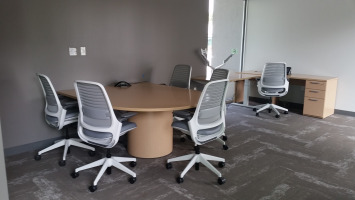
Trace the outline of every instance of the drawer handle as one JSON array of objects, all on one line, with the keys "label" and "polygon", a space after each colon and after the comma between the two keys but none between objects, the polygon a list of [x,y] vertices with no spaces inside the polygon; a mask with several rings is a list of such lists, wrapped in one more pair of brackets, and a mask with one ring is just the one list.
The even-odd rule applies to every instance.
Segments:
[{"label": "drawer handle", "polygon": [[307,99],[310,101],[317,101],[319,100],[313,99]]},{"label": "drawer handle", "polygon": [[309,90],[309,92],[314,93],[319,93],[319,91],[311,90]]},{"label": "drawer handle", "polygon": [[309,82],[312,84],[321,84],[318,82]]}]

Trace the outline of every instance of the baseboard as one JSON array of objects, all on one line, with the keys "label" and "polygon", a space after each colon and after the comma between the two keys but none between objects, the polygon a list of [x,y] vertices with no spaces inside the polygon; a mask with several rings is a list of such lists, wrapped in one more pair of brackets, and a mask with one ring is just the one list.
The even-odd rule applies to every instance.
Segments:
[{"label": "baseboard", "polygon": [[40,150],[49,146],[53,144],[54,141],[64,138],[62,137],[55,137],[57,138],[53,138],[45,140],[32,143],[22,145],[14,147],[6,148],[5,147],[4,152],[5,156],[10,156],[22,153],[31,151],[35,151]]},{"label": "baseboard", "polygon": [[337,114],[349,116],[355,117],[355,112],[348,111],[335,109],[334,113]]},{"label": "baseboard", "polygon": [[[303,110],[303,104],[293,103],[291,102],[279,101],[279,105],[283,107],[288,108],[290,111],[295,112],[302,114]],[[252,103],[253,102],[260,104],[264,104],[269,103],[269,99],[262,98],[256,97],[249,97],[249,99]],[[342,115],[355,117],[355,112],[348,111],[336,109],[334,111],[335,114],[339,114]]]}]

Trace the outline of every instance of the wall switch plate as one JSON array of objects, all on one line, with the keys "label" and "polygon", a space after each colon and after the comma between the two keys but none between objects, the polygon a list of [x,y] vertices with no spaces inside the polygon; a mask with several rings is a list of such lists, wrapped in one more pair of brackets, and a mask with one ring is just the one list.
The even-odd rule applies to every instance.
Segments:
[{"label": "wall switch plate", "polygon": [[82,57],[83,56],[87,55],[86,54],[86,47],[80,47]]},{"label": "wall switch plate", "polygon": [[77,50],[78,49],[69,47],[69,55],[72,56],[76,56],[77,54]]}]

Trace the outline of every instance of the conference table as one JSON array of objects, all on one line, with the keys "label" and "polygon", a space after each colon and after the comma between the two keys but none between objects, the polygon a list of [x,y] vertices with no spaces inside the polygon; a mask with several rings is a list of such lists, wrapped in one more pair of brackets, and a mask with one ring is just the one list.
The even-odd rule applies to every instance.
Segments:
[{"label": "conference table", "polygon": [[[191,90],[163,85],[159,85],[147,82],[132,84],[132,87],[124,88],[109,86],[104,87],[109,97],[114,110],[133,111],[138,113],[128,120],[136,123],[137,128],[128,133],[128,140],[127,149],[129,154],[135,157],[144,158],[155,158],[164,156],[169,154],[172,152],[173,144],[173,130],[171,126],[173,119],[173,110],[182,110],[196,107],[201,93],[200,91]],[[72,98],[76,98],[75,90],[63,90],[56,93]]]}]

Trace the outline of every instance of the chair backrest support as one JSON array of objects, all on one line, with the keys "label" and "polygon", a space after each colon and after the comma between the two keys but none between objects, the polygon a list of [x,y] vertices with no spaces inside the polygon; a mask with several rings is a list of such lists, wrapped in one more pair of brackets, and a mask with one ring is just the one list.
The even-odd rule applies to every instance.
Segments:
[{"label": "chair backrest support", "polygon": [[286,73],[286,64],[284,63],[266,63],[266,64],[263,71],[261,80],[263,85],[268,86],[282,86],[284,85],[286,80],[287,80]]},{"label": "chair backrest support", "polygon": [[218,137],[224,132],[225,126],[225,111],[224,107],[226,95],[227,88],[229,80],[227,78],[222,80],[212,81],[206,84],[201,94],[198,104],[196,108],[195,113],[191,120],[188,122],[191,135],[193,139],[196,144],[201,144],[210,140]]},{"label": "chair backrest support", "polygon": [[38,77],[42,87],[46,104],[45,107],[45,119],[48,124],[60,130],[66,124],[64,123],[65,119],[66,111],[62,106],[60,102],[57,94],[49,78],[45,75],[41,74],[37,74]]},{"label": "chair backrest support", "polygon": [[172,76],[170,80],[169,86],[173,86],[182,88],[186,88],[188,89],[190,88],[191,70],[191,66],[189,65],[178,64],[180,65],[176,65],[172,74]]},{"label": "chair backrest support", "polygon": [[264,67],[261,79],[258,82],[258,91],[261,95],[266,96],[283,96],[287,94],[288,90],[289,83],[287,79],[286,68],[286,63],[266,63]]},{"label": "chair backrest support", "polygon": [[229,74],[229,70],[220,68],[219,69],[215,69],[212,74],[210,80],[211,81],[226,79],[228,79]]},{"label": "chair backrest support", "polygon": [[118,121],[115,115],[109,98],[104,87],[99,83],[87,81],[83,81],[77,80],[74,84],[75,89],[78,100],[79,109],[78,128],[78,133],[80,138],[86,142],[98,145],[109,148],[115,145],[118,141],[120,134],[119,135],[122,125],[122,123]]}]

